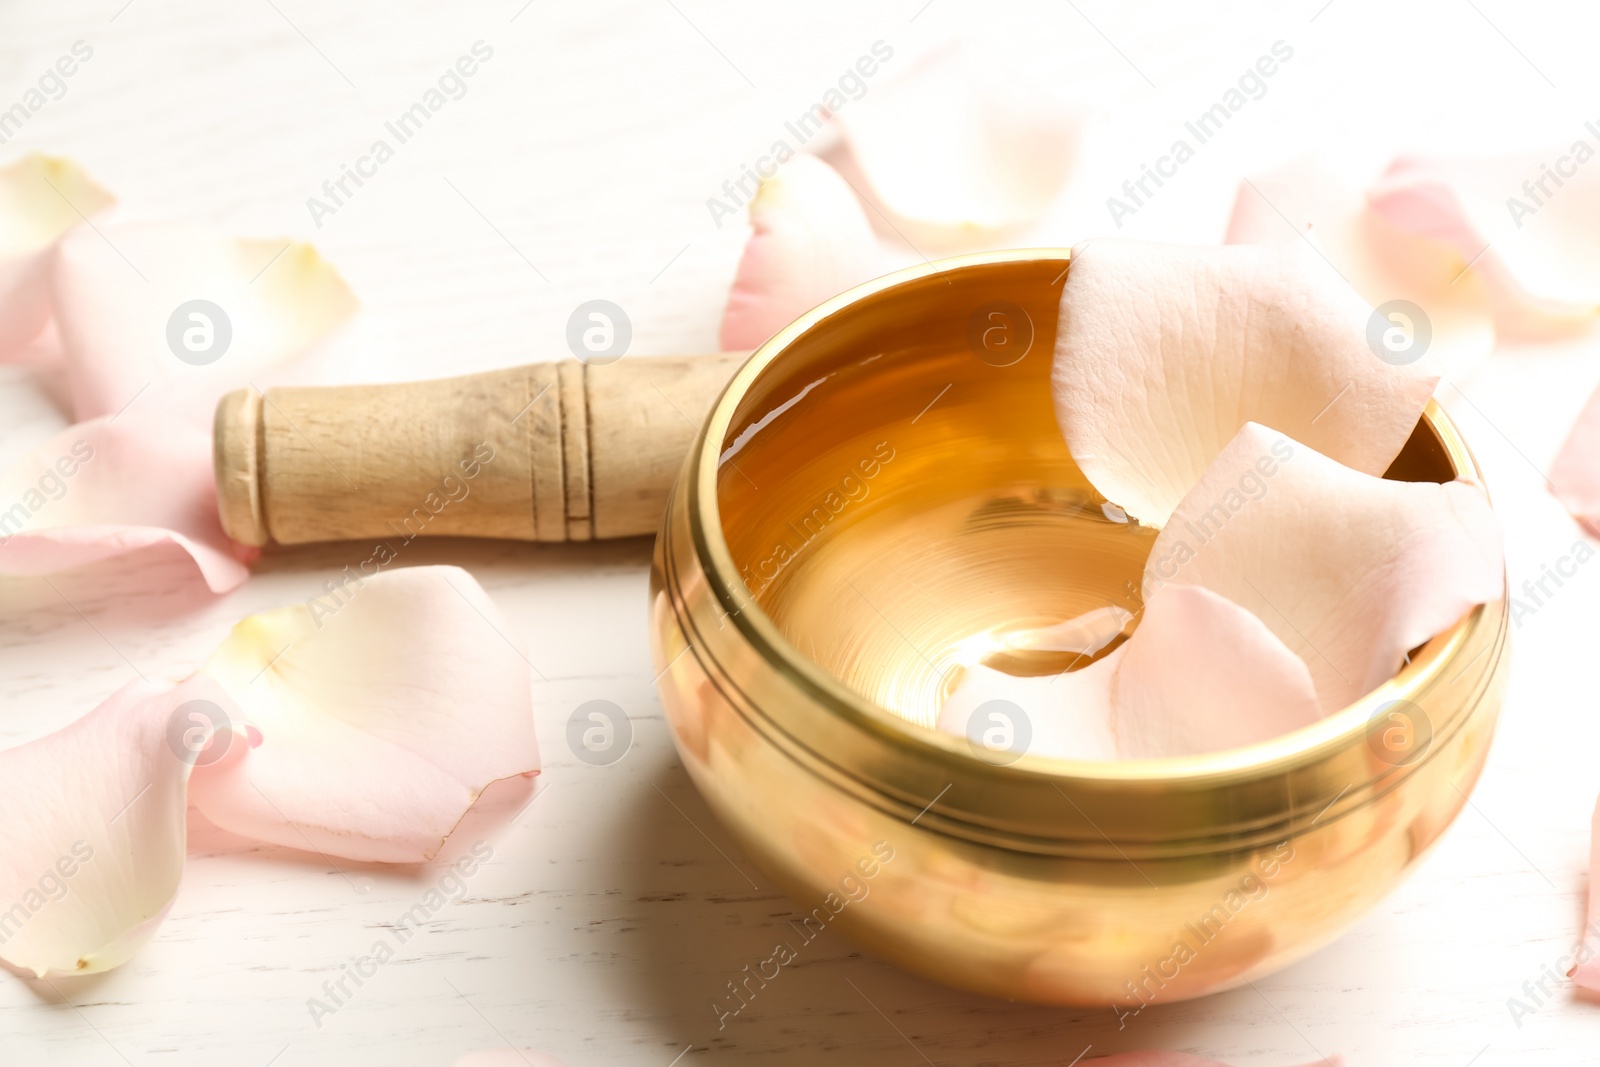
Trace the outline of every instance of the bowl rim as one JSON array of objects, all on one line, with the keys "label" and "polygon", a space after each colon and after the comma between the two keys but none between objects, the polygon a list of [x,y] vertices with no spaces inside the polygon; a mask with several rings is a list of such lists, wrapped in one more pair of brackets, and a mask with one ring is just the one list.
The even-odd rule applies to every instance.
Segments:
[{"label": "bowl rim", "polygon": [[[828,710],[858,728],[891,736],[899,743],[934,760],[959,760],[964,765],[1000,774],[1086,784],[1179,783],[1196,786],[1236,784],[1290,771],[1328,759],[1362,739],[1376,711],[1420,691],[1446,672],[1489,620],[1485,605],[1478,605],[1448,629],[1430,639],[1396,675],[1344,708],[1300,729],[1244,747],[1190,756],[1099,761],[1025,753],[1010,763],[988,763],[973,757],[959,738],[913,722],[857,693],[790,642],[762,609],[741,576],[725,538],[717,489],[720,459],[733,417],[754,383],[803,336],[857,302],[914,280],[990,265],[1032,261],[1060,261],[1070,271],[1070,249],[1041,247],[970,254],[928,261],[865,282],[818,305],[772,335],[751,354],[718,396],[695,442],[686,467],[689,533],[710,591],[727,608],[727,616],[764,661],[818,697]],[[1441,446],[1457,478],[1484,487],[1481,470],[1453,422],[1432,397],[1421,417]],[[1440,748],[1445,723],[1436,723],[1433,750],[1398,769],[1415,770]]]}]

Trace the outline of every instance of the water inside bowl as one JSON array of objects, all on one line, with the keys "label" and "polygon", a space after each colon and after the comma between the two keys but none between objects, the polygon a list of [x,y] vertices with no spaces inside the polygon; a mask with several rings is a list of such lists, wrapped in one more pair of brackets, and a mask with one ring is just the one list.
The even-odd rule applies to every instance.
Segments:
[{"label": "water inside bowl", "polygon": [[[998,367],[976,357],[964,342],[962,303],[950,302],[909,329],[834,339],[812,358],[788,358],[748,397],[725,442],[719,470],[719,500],[725,537],[754,600],[796,648],[865,697],[913,722],[930,726],[965,669],[980,661],[1017,674],[1053,673],[1092,662],[1078,653],[1007,652],[1007,635],[1111,605],[1138,612],[1137,582],[1156,531],[1119,518],[1073,464],[1056,426],[1048,389],[1049,343],[1041,336],[1016,364]],[[1043,313],[1054,316],[1053,298],[1047,296]]]}]

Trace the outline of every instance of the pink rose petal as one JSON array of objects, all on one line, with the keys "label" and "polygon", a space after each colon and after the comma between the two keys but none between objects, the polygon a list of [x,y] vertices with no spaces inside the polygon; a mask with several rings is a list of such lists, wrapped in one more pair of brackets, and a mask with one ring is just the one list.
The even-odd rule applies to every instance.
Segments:
[{"label": "pink rose petal", "polygon": [[981,665],[971,667],[941,707],[936,729],[968,740],[979,757],[1005,763],[1024,754],[1088,760],[1117,759],[1108,711],[1113,672],[1124,649],[1118,649],[1099,661],[1081,669],[1054,675],[1018,677]]},{"label": "pink rose petal", "polygon": [[155,545],[174,544],[190,555],[210,588],[217,593],[232,589],[249,577],[245,564],[256,552],[234,545],[223,533],[218,519],[208,433],[185,423],[153,421],[130,413],[115,419],[99,418],[65,429],[0,475],[0,573],[34,575],[80,566]]},{"label": "pink rose petal", "polygon": [[1075,653],[1087,656],[1096,654],[1118,636],[1133,618],[1133,614],[1120,607],[1112,605],[1090,611],[1053,625],[1016,631],[1005,635],[1003,640],[1004,648],[1015,651],[1047,651]]},{"label": "pink rose petal", "polygon": [[1224,750],[1263,741],[1305,726],[1321,717],[1311,676],[1303,662],[1248,611],[1209,591],[1193,586],[1170,586],[1152,597],[1128,642],[1098,662],[1057,675],[1018,677],[985,666],[972,667],[942,707],[936,728],[992,750],[988,758],[1002,758],[1010,752],[1089,760],[1161,758]]},{"label": "pink rose petal", "polygon": [[110,194],[93,182],[81,168],[67,160],[33,154],[0,169],[0,362],[17,358],[50,320],[49,273],[56,243],[86,217],[99,213],[114,203]]},{"label": "pink rose petal", "polygon": [[[1373,209],[1354,184],[1340,180],[1327,167],[1307,158],[1240,183],[1227,233],[1227,243],[1278,244],[1309,241],[1371,306],[1387,310],[1390,322],[1402,327],[1398,332],[1385,334],[1401,349],[1394,358],[1414,358],[1457,377],[1482,364],[1493,348],[1495,333],[1484,285],[1454,245],[1400,229]],[[1413,310],[1394,304],[1399,300],[1422,310],[1422,323]]]},{"label": "pink rose petal", "polygon": [[[339,275],[310,245],[301,242],[236,239],[191,226],[140,224],[102,227],[73,234],[60,244],[53,281],[55,311],[75,417],[83,420],[120,411],[137,396],[146,410],[171,407],[180,417],[208,427],[216,399],[229,390],[258,381],[265,370],[305,350],[353,313],[357,302]],[[191,305],[206,300],[220,312]]]},{"label": "pink rose petal", "polygon": [[724,350],[754,349],[778,330],[818,304],[884,272],[885,261],[861,207],[849,186],[826,164],[804,152],[782,166],[774,176],[765,180],[749,208],[752,232],[730,292],[721,327],[720,344]]},{"label": "pink rose petal", "polygon": [[338,588],[312,601],[252,616],[238,624],[202,669],[235,698],[244,716],[232,729],[259,731],[260,745],[233,744],[227,758],[196,769],[189,794],[203,814],[226,830],[282,845],[363,861],[418,862],[430,859],[485,786],[540,767],[530,693],[530,665],[513,638],[511,626],[471,575],[457,568],[435,566],[389,572]]},{"label": "pink rose petal", "polygon": [[1553,492],[1572,516],[1580,522],[1593,534],[1600,537],[1600,388],[1588,399],[1552,463],[1548,474]]},{"label": "pink rose petal", "polygon": [[1383,361],[1367,343],[1371,309],[1310,250],[1300,245],[1187,247],[1100,238],[1075,249],[1063,292],[1053,376],[1057,412],[1072,455],[1099,492],[1145,523],[1162,526],[1177,503],[1245,423],[1262,419],[1360,471],[1380,475],[1406,443],[1433,389],[1437,376]]},{"label": "pink rose petal", "polygon": [[1404,159],[1396,162],[1368,195],[1373,210],[1401,230],[1449,244],[1484,280],[1500,331],[1508,336],[1545,337],[1591,326],[1600,312],[1600,166],[1593,164],[1594,145],[1583,142],[1590,159],[1574,164],[1575,145],[1554,147],[1538,155],[1470,160]]},{"label": "pink rose petal", "polygon": [[960,42],[946,46],[897,74],[893,72],[837,112],[843,143],[826,157],[886,216],[885,237],[903,238],[916,247],[946,253],[991,243],[1039,221],[1056,200],[1074,167],[1090,110],[1082,102],[1061,97],[1048,86],[1023,84],[1003,61],[982,61]]},{"label": "pink rose petal", "polygon": [[993,728],[1033,739],[1025,751],[1082,759],[1157,758],[1223,750],[1268,740],[1312,723],[1346,706],[1395,675],[1410,651],[1505,589],[1500,529],[1481,489],[1473,485],[1394,482],[1353,471],[1275,432],[1250,422],[1210,465],[1153,544],[1144,572],[1144,616],[1125,644],[1095,664],[1057,676],[1015,677],[987,667],[972,668],[941,709],[938,729],[971,739]]},{"label": "pink rose petal", "polygon": [[1581,939],[1579,961],[1567,973],[1577,985],[1595,992],[1600,992],[1600,956],[1594,944],[1596,924],[1600,922],[1600,802],[1597,803],[1591,818],[1591,864],[1588,882],[1587,925]]},{"label": "pink rose petal", "polygon": [[186,785],[198,807],[220,825],[273,842],[363,860],[417,861],[428,858],[487,783],[538,768],[527,664],[506,634],[505,621],[472,578],[456,568],[432,567],[381,575],[317,601],[247,618],[214,653],[205,670],[174,687],[135,681],[66,729],[0,753],[0,916],[0,962],[35,975],[86,974],[119,966],[153,934],[173,900],[184,861]]},{"label": "pink rose petal", "polygon": [[1317,721],[1322,715],[1310,672],[1305,664],[1253,614],[1224,597],[1197,586],[1175,585],[1161,589],[1147,604],[1137,630],[1129,640],[1112,685],[1111,722],[1120,758],[1156,758],[1222,751],[1272,739]]},{"label": "pink rose petal", "polygon": [[[0,753],[0,874],[0,961],[38,976],[90,974],[119,966],[152,936],[174,899],[185,859],[185,786],[196,751],[203,751],[218,709],[228,701],[209,680],[194,678],[175,688],[137,681],[125,686],[87,715],[56,733]],[[196,745],[186,735],[199,728]]]},{"label": "pink rose petal", "polygon": [[1198,584],[1251,611],[1309,666],[1323,712],[1338,711],[1396,674],[1409,650],[1446,629],[1477,605],[1499,598],[1504,592],[1504,558],[1499,525],[1481,488],[1461,481],[1444,484],[1389,481],[1353,470],[1269,428],[1251,423],[1242,428],[1180,503],[1152,547],[1144,579],[1145,602],[1152,603],[1169,583]]}]

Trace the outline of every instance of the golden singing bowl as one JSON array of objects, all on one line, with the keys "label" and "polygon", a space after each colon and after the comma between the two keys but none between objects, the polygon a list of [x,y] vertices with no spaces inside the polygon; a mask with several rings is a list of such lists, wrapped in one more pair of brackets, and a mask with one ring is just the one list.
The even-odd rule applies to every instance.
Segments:
[{"label": "golden singing bowl", "polygon": [[[800,909],[790,949],[829,927],[911,970],[971,991],[1040,1003],[1138,1005],[1218,992],[1282,967],[1335,938],[1396,885],[1457,814],[1483,766],[1508,665],[1506,601],[1482,606],[1416,651],[1394,680],[1313,726],[1252,747],[1195,757],[1100,763],[1022,755],[1007,762],[974,743],[930,729],[945,693],[1008,629],[1045,624],[1113,603],[1134,612],[1151,530],[1110,520],[1065,447],[1052,410],[1049,373],[1067,252],[1034,249],[972,256],[923,265],[865,284],[814,309],[766,342],[727,386],[681,472],[657,543],[651,583],[653,651],[673,740],[704,798],[756,863],[791,894]],[[1388,477],[1442,481],[1479,472],[1450,419],[1432,403]],[[1012,671],[1064,670],[1067,662],[1011,665]]]}]

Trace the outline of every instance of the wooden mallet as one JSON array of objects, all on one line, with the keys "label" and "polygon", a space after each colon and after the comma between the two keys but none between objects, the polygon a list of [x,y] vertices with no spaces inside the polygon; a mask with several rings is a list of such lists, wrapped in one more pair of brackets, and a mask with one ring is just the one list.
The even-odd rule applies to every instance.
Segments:
[{"label": "wooden mallet", "polygon": [[692,357],[633,358],[602,367],[571,359],[437,380],[377,385],[248,389],[232,392],[219,401],[214,420],[214,454],[220,519],[229,537],[248,545],[427,535],[485,536],[550,543],[655,534],[680,466],[716,397],[746,356],[742,352]]}]

